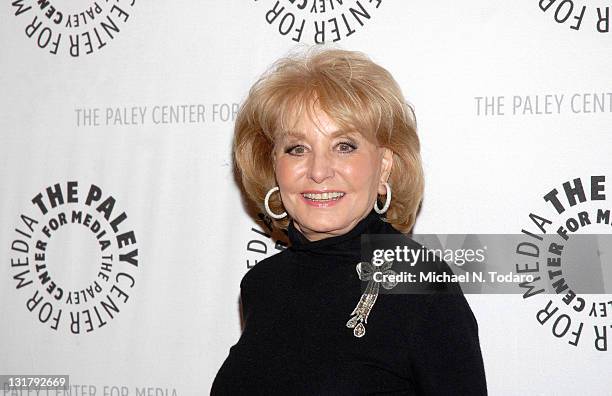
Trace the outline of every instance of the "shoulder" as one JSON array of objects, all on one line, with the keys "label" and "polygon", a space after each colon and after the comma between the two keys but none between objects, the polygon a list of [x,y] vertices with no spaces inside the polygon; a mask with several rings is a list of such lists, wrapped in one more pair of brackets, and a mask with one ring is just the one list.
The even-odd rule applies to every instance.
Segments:
[{"label": "shoulder", "polygon": [[289,270],[289,265],[291,253],[288,248],[256,263],[253,267],[246,272],[241,281],[240,285],[241,289],[244,289],[250,285],[260,286],[277,279]]},{"label": "shoulder", "polygon": [[461,331],[460,329],[474,336],[478,334],[478,322],[467,300],[457,284],[448,284],[438,290],[432,289],[426,291],[401,293],[390,296],[396,307],[395,313],[399,315],[396,319],[401,319],[407,332],[411,334],[420,334],[424,337],[433,336],[440,331],[444,332],[454,330]]},{"label": "shoulder", "polygon": [[260,261],[248,271],[243,277],[240,283],[242,308],[246,320],[256,312],[265,312],[269,310],[280,302],[288,299],[290,295],[294,276],[293,266],[291,264],[291,252],[285,250]]}]

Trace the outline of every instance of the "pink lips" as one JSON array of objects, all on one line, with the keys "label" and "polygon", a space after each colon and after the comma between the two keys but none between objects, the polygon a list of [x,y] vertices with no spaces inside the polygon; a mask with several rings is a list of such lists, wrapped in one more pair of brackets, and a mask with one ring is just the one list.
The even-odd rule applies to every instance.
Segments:
[{"label": "pink lips", "polygon": [[337,199],[332,199],[325,201],[317,201],[306,198],[303,194],[307,193],[316,194],[321,194],[327,192],[342,192],[340,191],[332,191],[334,190],[322,191],[309,190],[308,191],[304,191],[301,195],[303,201],[308,205],[320,208],[332,207],[339,203],[343,199],[345,195]]}]

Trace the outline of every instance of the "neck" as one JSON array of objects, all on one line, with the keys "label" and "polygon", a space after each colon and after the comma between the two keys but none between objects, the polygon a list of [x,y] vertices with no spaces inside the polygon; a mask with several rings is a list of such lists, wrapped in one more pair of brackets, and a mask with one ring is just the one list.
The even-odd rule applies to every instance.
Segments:
[{"label": "neck", "polygon": [[361,242],[361,235],[370,233],[374,234],[389,233],[396,233],[392,226],[384,222],[373,210],[366,216],[357,222],[348,232],[338,233],[330,233],[331,237],[323,238],[316,240],[311,240],[307,237],[293,220],[289,223],[288,234],[291,244],[290,248],[292,251],[309,252],[317,255],[340,256],[348,256],[355,259],[360,258]]}]

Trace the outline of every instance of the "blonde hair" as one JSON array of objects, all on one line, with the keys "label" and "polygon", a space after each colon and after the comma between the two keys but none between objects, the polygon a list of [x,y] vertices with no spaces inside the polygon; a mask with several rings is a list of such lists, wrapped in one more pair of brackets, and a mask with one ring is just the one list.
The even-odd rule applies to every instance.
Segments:
[{"label": "blonde hair", "polygon": [[[343,129],[359,131],[365,138],[393,152],[393,164],[388,182],[392,189],[392,200],[385,219],[401,232],[408,232],[414,224],[423,194],[424,181],[420,155],[420,145],[416,130],[416,120],[412,108],[407,104],[397,83],[388,71],[375,63],[361,52],[313,47],[301,53],[290,54],[279,59],[255,82],[241,106],[235,124],[233,148],[235,170],[247,196],[265,214],[263,201],[267,191],[276,185],[273,158],[275,143],[281,134],[292,129],[293,124],[300,118],[305,108],[311,120],[315,104]],[[274,213],[280,213],[284,211],[279,194],[273,194],[268,204]],[[282,229],[287,229],[289,217],[279,220],[273,220],[274,225]]]}]

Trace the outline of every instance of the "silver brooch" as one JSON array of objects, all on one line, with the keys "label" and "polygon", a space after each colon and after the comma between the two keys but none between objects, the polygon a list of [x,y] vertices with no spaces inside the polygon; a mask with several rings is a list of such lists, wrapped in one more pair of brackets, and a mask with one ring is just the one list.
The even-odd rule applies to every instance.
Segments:
[{"label": "silver brooch", "polygon": [[379,282],[374,281],[374,274],[379,272],[383,275],[392,275],[397,273],[390,269],[393,263],[393,261],[383,263],[379,266],[375,266],[369,262],[359,262],[356,266],[356,270],[361,281],[368,281],[366,288],[355,308],[352,312],[351,317],[345,325],[349,328],[353,328],[353,333],[355,337],[359,338],[365,335],[365,325],[371,310],[377,300],[380,284],[381,283],[385,289],[392,289],[398,282],[388,282],[385,277],[383,282]]}]

